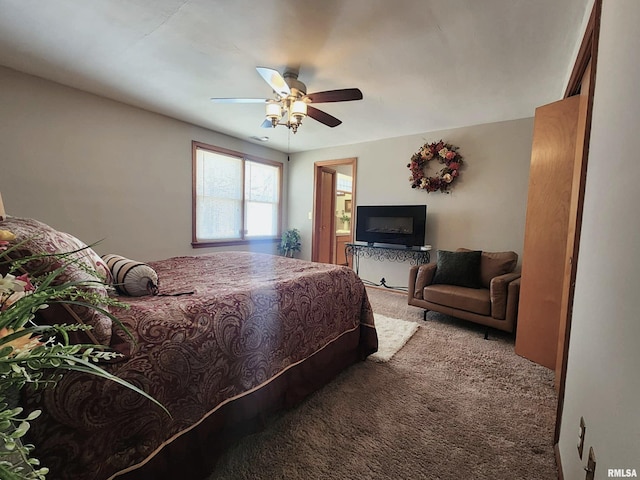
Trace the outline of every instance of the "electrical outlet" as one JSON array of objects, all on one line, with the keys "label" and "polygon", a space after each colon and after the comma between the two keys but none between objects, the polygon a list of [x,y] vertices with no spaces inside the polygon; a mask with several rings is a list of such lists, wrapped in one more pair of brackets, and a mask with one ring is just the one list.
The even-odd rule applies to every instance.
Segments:
[{"label": "electrical outlet", "polygon": [[596,464],[595,455],[593,449],[594,448],[590,446],[587,466],[585,468],[586,473],[585,480],[594,480],[595,476],[595,472]]},{"label": "electrical outlet", "polygon": [[583,457],[583,452],[585,439],[586,429],[585,422],[583,417],[581,417],[580,420],[580,424],[578,436],[578,442],[577,447],[579,455],[579,458],[582,459]]}]

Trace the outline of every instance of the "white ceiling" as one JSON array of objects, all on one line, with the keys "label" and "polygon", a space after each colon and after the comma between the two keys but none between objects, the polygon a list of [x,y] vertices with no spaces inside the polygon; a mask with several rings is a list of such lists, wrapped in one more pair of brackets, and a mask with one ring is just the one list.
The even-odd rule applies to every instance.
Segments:
[{"label": "white ceiling", "polygon": [[[0,0],[0,64],[8,67],[244,139],[266,135],[270,138],[267,145],[278,150],[294,152],[484,123],[534,116],[535,107],[561,98],[573,62],[589,0],[201,0]],[[300,78],[310,92],[356,87],[362,89],[364,100],[313,105],[344,121],[333,129],[307,118],[295,136],[284,127],[263,130],[264,105],[213,104],[209,97],[270,97],[272,91],[257,73],[255,66],[272,67],[282,72],[287,65],[300,65]]]}]

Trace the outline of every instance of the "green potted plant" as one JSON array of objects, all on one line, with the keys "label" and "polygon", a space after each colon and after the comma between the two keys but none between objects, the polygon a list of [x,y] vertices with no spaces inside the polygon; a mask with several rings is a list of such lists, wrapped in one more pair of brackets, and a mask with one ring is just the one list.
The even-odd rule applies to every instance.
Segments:
[{"label": "green potted plant", "polygon": [[349,224],[351,220],[351,216],[346,213],[343,213],[339,218],[344,225],[345,229],[349,230]]},{"label": "green potted plant", "polygon": [[299,230],[294,228],[287,231],[283,233],[280,244],[278,248],[279,253],[283,256],[293,258],[295,252],[301,251],[300,234]]}]

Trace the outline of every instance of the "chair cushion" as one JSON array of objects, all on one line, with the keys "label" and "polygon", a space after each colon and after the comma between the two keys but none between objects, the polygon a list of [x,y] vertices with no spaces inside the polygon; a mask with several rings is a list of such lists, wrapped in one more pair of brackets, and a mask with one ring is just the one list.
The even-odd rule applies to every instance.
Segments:
[{"label": "chair cushion", "polygon": [[450,307],[475,313],[481,315],[490,315],[491,311],[490,294],[488,289],[480,288],[472,288],[448,285],[438,285],[426,286],[423,291],[423,297],[426,301]]},{"label": "chair cushion", "polygon": [[[518,259],[518,254],[512,251],[498,252],[489,252],[483,251],[480,260],[480,275],[481,283],[484,288],[490,288],[491,279],[497,276],[512,272],[516,267]],[[459,248],[457,252],[468,252],[473,251],[463,248]]]},{"label": "chair cushion", "polygon": [[454,252],[443,250],[438,250],[437,257],[437,268],[433,279],[432,284],[438,284],[453,285],[472,288],[478,288],[482,287],[480,272],[481,251],[460,251]]}]

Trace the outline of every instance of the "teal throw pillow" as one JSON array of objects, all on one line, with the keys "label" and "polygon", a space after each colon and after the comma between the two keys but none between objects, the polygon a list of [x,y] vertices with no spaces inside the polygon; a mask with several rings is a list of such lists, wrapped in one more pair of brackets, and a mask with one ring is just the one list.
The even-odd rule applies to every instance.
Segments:
[{"label": "teal throw pillow", "polygon": [[471,251],[455,252],[443,250],[438,250],[437,255],[437,268],[433,279],[432,284],[444,284],[460,286],[472,288],[482,288],[482,284],[480,272],[480,263],[482,251]]}]

